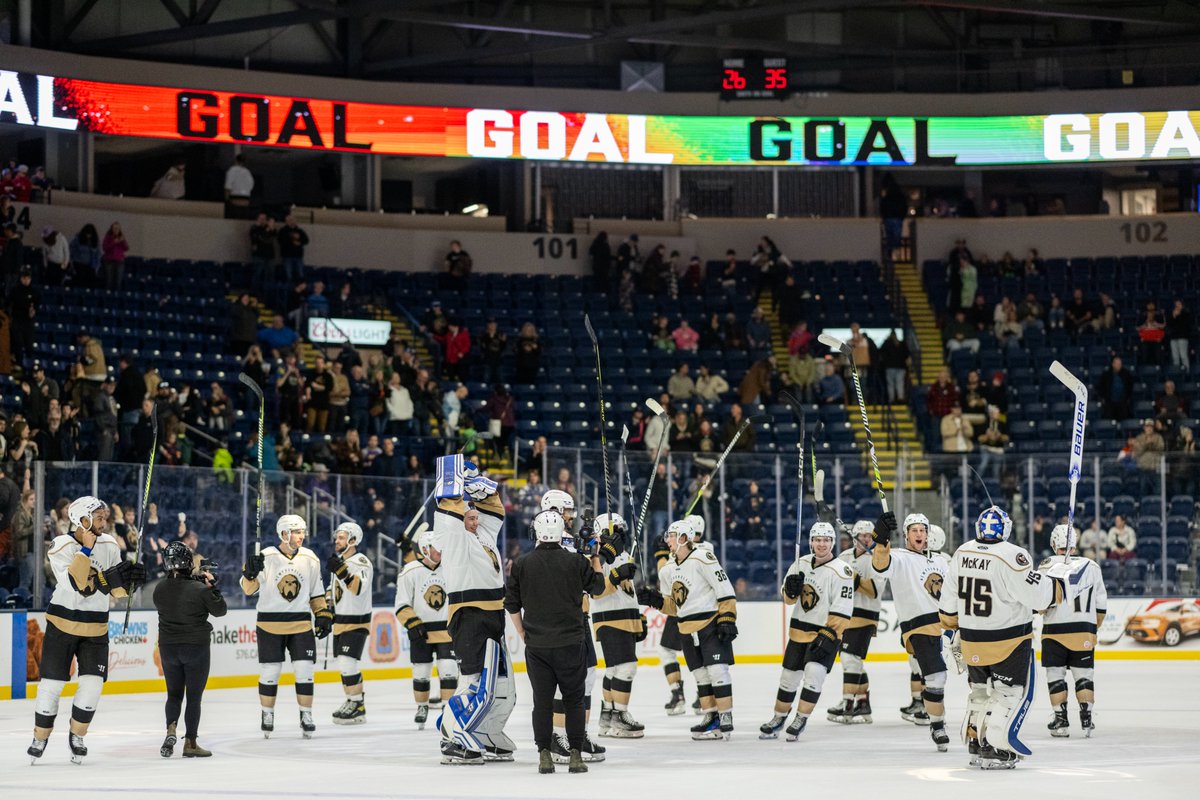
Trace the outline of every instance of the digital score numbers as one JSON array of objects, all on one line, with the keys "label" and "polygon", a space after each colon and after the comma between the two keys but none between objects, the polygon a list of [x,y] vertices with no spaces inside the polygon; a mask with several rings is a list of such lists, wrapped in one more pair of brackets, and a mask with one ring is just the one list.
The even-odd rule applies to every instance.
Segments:
[{"label": "digital score numbers", "polygon": [[729,58],[722,61],[721,100],[746,99],[782,99],[789,91],[789,82],[787,58]]}]

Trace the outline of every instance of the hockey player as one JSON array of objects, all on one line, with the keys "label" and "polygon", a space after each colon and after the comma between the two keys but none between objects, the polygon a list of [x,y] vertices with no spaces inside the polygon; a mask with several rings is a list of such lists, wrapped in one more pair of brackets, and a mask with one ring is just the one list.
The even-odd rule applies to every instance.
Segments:
[{"label": "hockey player", "polygon": [[796,741],[805,728],[809,717],[819,699],[824,682],[837,656],[840,636],[853,615],[854,570],[848,563],[834,557],[835,531],[832,524],[818,521],[809,530],[810,553],[796,560],[787,571],[780,592],[785,604],[792,607],[788,641],[783,659],[783,667],[772,719],[760,727],[760,739],[775,739],[783,727],[799,689],[800,695],[795,715],[786,730],[787,741]]},{"label": "hockey player", "polygon": [[[679,632],[677,619],[673,613],[664,613],[664,624],[659,640],[659,649],[665,675],[671,695],[664,707],[669,716],[683,715],[686,710],[686,701],[682,681],[679,656],[683,648],[683,639]],[[657,543],[653,554],[657,565],[658,591],[664,596],[670,594],[671,580],[674,564],[665,534]]]},{"label": "hockey player", "polygon": [[843,671],[843,698],[841,704],[827,709],[827,720],[846,724],[872,723],[872,714],[865,662],[872,640],[876,635],[881,606],[884,578],[872,578],[870,550],[874,525],[870,520],[859,520],[852,528],[853,546],[839,554],[839,559],[851,565],[854,571],[854,591],[852,616],[842,633],[840,657]]},{"label": "hockey player", "polygon": [[314,620],[316,638],[326,638],[333,629],[333,613],[327,606],[319,561],[314,553],[303,545],[307,531],[305,521],[297,515],[287,514],[277,519],[276,528],[280,543],[250,557],[244,566],[240,583],[247,597],[258,593],[256,629],[260,670],[259,692],[261,708],[261,729],[266,739],[274,731],[274,711],[285,652],[291,660],[303,738],[310,738],[315,730],[312,714],[315,655]]},{"label": "hockey player", "polygon": [[704,716],[700,723],[692,728],[692,738],[698,740],[730,738],[733,731],[733,696],[730,669],[734,662],[732,642],[737,638],[735,591],[728,577],[710,548],[696,546],[693,541],[698,538],[692,525],[684,521],[677,521],[668,528],[667,541],[672,553],[671,587],[667,596],[647,586],[638,592],[639,602],[676,615],[684,646],[683,650],[689,669],[695,675]]},{"label": "hockey player", "polygon": [[416,552],[419,558],[406,564],[398,578],[395,598],[396,616],[408,632],[413,675],[413,693],[418,709],[413,721],[423,730],[429,714],[432,671],[436,657],[441,697],[449,697],[458,690],[458,667],[447,625],[446,595],[444,574],[440,567],[442,556],[436,545],[433,531],[423,531],[418,538]]},{"label": "hockey player", "polygon": [[[606,663],[602,686],[602,703],[599,735],[617,738],[643,738],[644,726],[632,717],[628,709],[633,682],[637,669],[637,642],[645,637],[645,621],[641,614],[631,578],[636,569],[623,545],[629,532],[625,520],[618,514],[601,514],[593,523],[594,537],[606,543],[601,545],[601,556],[608,564],[605,592],[592,598],[591,607],[592,623],[596,640],[601,644]],[[622,546],[610,553],[607,548],[610,519],[615,543]]]},{"label": "hockey player", "polygon": [[949,741],[944,719],[944,698],[947,670],[942,653],[942,629],[937,612],[947,566],[945,556],[927,551],[929,522],[925,515],[917,513],[909,514],[904,521],[905,549],[895,550],[890,546],[890,537],[897,527],[894,513],[886,512],[876,523],[873,535],[876,546],[872,552],[872,575],[886,578],[890,581],[903,642],[907,651],[915,658],[924,684],[922,695],[923,710],[928,713],[931,737],[939,751],[946,751]]},{"label": "hockey player", "polygon": [[448,701],[438,723],[443,738],[440,744],[443,764],[481,764],[488,761],[512,761],[515,745],[503,730],[517,700],[512,665],[505,643],[503,556],[497,547],[497,538],[506,515],[494,481],[479,475],[477,467],[458,454],[437,459],[437,485],[434,492],[438,502],[434,526],[434,543],[442,556],[441,567],[446,592],[448,628],[462,672],[458,691]]},{"label": "hockey player", "polygon": [[968,668],[969,698],[963,734],[971,755],[970,764],[987,769],[1014,769],[1019,755],[1031,754],[1017,736],[1032,698],[1034,676],[1032,619],[1034,611],[1072,601],[1085,565],[1057,560],[1042,570],[1034,569],[1027,551],[1007,541],[1013,523],[1006,513],[994,505],[983,511],[976,523],[976,538],[955,550],[946,576],[947,588],[940,597],[940,617],[946,628],[958,630],[962,656]]},{"label": "hockey player", "polygon": [[39,665],[41,677],[36,698],[34,737],[27,751],[33,763],[42,756],[55,723],[62,691],[71,677],[73,660],[77,665],[78,675],[70,722],[69,744],[72,763],[81,764],[88,752],[84,739],[94,715],[106,677],[109,660],[108,622],[110,597],[124,598],[145,582],[146,572],[141,564],[123,560],[117,541],[103,531],[107,523],[108,507],[103,501],[90,495],[73,500],[67,510],[72,532],[55,537],[49,546],[48,559],[56,581],[55,588],[46,611],[46,630]]},{"label": "hockey player", "polygon": [[338,710],[333,713],[333,723],[343,725],[360,724],[366,722],[365,699],[360,661],[364,647],[369,637],[372,607],[373,566],[365,554],[357,550],[363,539],[362,527],[351,521],[344,521],[334,531],[334,549],[326,563],[329,570],[333,602],[333,644],[346,700]]},{"label": "hockey player", "polygon": [[[1045,612],[1041,636],[1042,664],[1046,671],[1049,696],[1055,715],[1048,727],[1053,737],[1069,737],[1069,723],[1067,713],[1068,687],[1065,674],[1069,667],[1075,682],[1075,693],[1079,706],[1080,724],[1085,737],[1090,737],[1093,729],[1092,710],[1094,703],[1094,652],[1098,630],[1106,615],[1107,593],[1099,565],[1090,559],[1073,555],[1070,563],[1083,565],[1079,586],[1079,592],[1073,603],[1056,606]],[[1057,525],[1051,533],[1051,546],[1057,555],[1065,557],[1068,549],[1068,530],[1066,525]],[[1041,564],[1041,569],[1049,569],[1056,559],[1052,558]],[[1077,533],[1071,544],[1078,540]]]}]

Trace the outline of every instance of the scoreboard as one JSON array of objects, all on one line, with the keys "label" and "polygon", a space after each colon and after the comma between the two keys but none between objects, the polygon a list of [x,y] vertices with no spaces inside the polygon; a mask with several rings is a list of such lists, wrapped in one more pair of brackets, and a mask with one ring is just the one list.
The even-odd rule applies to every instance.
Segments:
[{"label": "scoreboard", "polygon": [[782,57],[772,58],[728,58],[723,60],[720,87],[721,100],[746,99],[783,99],[789,91],[789,80],[787,59]]}]

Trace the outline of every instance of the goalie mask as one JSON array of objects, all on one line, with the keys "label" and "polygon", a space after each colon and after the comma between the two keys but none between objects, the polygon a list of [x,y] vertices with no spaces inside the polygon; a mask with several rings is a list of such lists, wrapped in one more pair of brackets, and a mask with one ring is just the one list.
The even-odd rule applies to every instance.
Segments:
[{"label": "goalie mask", "polygon": [[307,527],[305,521],[299,515],[291,514],[285,514],[278,518],[276,525],[276,530],[280,541],[286,541],[292,532],[298,530],[307,533]]},{"label": "goalie mask", "polygon": [[534,517],[532,524],[535,537],[538,543],[547,543],[562,544],[565,528],[563,516],[556,510],[550,509],[541,512]]},{"label": "goalie mask", "polygon": [[833,525],[827,522],[816,522],[811,527],[809,533],[809,545],[810,551],[815,551],[815,545],[817,541],[823,539],[829,541],[831,553],[833,544],[836,539],[836,534]]},{"label": "goalie mask", "polygon": [[927,552],[940,552],[945,548],[947,539],[946,534],[943,528],[935,524],[930,524],[928,531],[926,544]]},{"label": "goalie mask", "polygon": [[[93,496],[83,496],[72,502],[68,508],[68,517],[74,529],[82,528],[89,531],[93,529],[93,514],[99,510],[107,510],[107,503]],[[88,523],[85,527],[82,521],[86,519]]]},{"label": "goalie mask", "polygon": [[363,533],[361,527],[354,522],[346,521],[337,526],[334,532],[335,546],[336,548],[336,542],[337,534],[344,531],[347,535],[347,549],[352,547],[357,548],[362,541],[363,537]]},{"label": "goalie mask", "polygon": [[976,539],[982,542],[996,542],[1007,541],[1011,532],[1012,522],[1008,514],[997,506],[993,505],[982,512],[976,522]]}]

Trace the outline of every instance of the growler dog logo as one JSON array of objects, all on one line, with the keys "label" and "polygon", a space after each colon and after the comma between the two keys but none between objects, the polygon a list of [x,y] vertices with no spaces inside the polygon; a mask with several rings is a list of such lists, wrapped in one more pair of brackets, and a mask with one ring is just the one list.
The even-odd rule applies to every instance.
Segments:
[{"label": "growler dog logo", "polygon": [[89,597],[95,594],[98,590],[98,572],[94,565],[90,568],[86,584],[79,589],[79,594],[84,597]]},{"label": "growler dog logo", "polygon": [[300,595],[301,587],[298,575],[287,573],[281,577],[277,587],[280,594],[283,599],[289,601],[295,600]]},{"label": "growler dog logo", "polygon": [[485,548],[485,551],[491,560],[493,564],[494,569],[498,575],[501,572],[500,565],[497,554],[492,550],[488,548]]},{"label": "growler dog logo", "polygon": [[801,591],[800,600],[801,607],[806,611],[812,610],[818,603],[820,599],[818,592],[812,585],[805,583]]},{"label": "growler dog logo", "polygon": [[444,589],[440,584],[431,584],[425,591],[423,596],[426,604],[435,611],[442,609],[445,604],[446,599]]},{"label": "growler dog logo", "polygon": [[925,579],[923,584],[926,591],[935,599],[940,599],[944,580],[943,576],[936,572],[931,572]]},{"label": "growler dog logo", "polygon": [[683,606],[686,602],[689,592],[687,586],[681,582],[677,581],[672,584],[671,593],[672,599],[677,609]]}]

